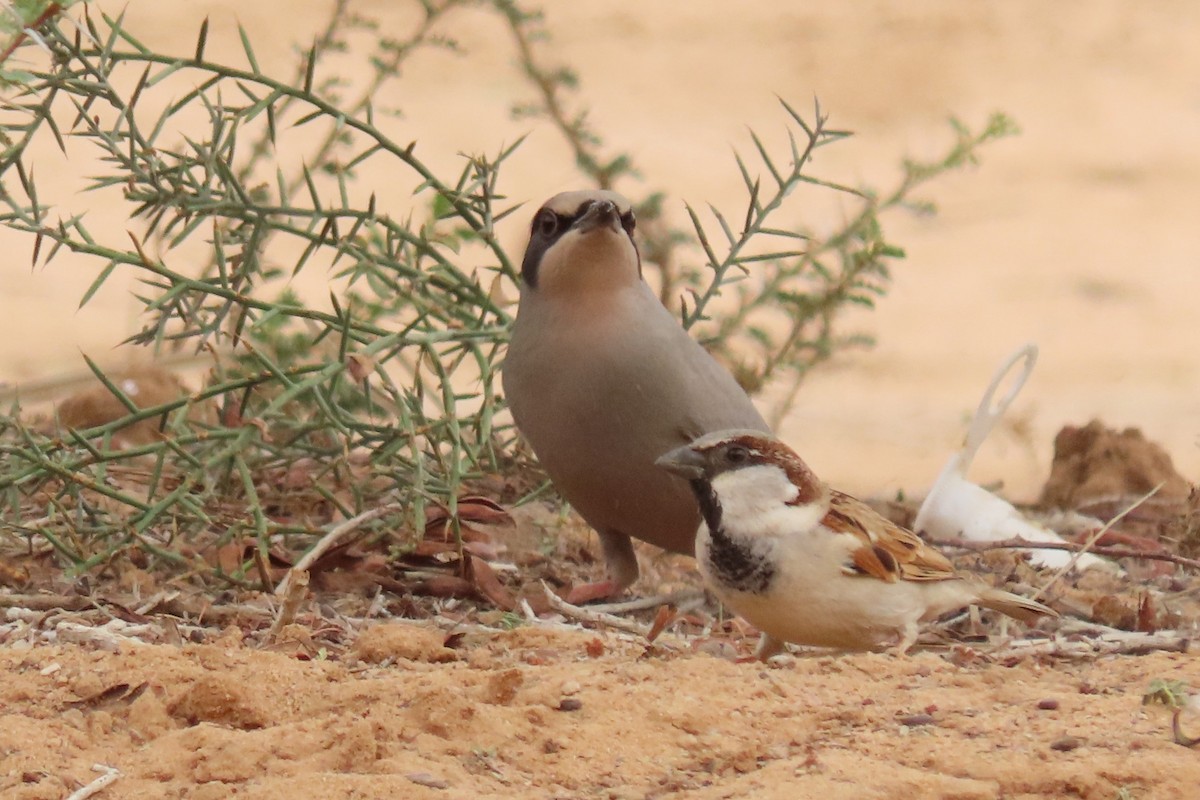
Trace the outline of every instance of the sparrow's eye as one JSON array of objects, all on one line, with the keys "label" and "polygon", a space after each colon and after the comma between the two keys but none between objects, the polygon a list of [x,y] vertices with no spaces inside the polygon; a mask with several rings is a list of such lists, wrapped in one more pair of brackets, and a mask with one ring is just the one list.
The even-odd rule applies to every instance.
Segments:
[{"label": "sparrow's eye", "polygon": [[553,237],[559,228],[559,221],[557,215],[552,212],[547,211],[540,215],[536,223],[536,228],[538,233],[545,237]]},{"label": "sparrow's eye", "polygon": [[621,222],[622,226],[627,233],[631,235],[636,227],[636,220],[632,209],[621,216]]},{"label": "sparrow's eye", "polygon": [[735,445],[728,448],[726,452],[726,459],[730,465],[739,465],[744,464],[750,459],[750,453],[746,448],[739,445]]}]

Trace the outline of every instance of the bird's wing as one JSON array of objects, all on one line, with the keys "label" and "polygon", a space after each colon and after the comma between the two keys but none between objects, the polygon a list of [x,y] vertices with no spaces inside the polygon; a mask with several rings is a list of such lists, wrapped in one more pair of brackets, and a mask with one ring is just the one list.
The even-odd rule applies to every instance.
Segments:
[{"label": "bird's wing", "polygon": [[958,576],[948,559],[913,533],[891,522],[858,499],[833,490],[830,496],[830,507],[822,521],[823,525],[837,533],[854,535],[862,545],[851,552],[851,561],[843,568],[847,574],[875,578],[890,583],[898,580],[919,581],[938,581],[954,579]]}]

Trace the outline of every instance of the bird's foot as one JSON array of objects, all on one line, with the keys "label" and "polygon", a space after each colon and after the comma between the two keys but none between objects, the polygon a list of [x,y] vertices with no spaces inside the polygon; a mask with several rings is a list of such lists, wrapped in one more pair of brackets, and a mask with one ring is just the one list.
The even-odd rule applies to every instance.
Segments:
[{"label": "bird's foot", "polygon": [[783,641],[770,636],[766,633],[762,633],[753,655],[751,656],[739,658],[736,663],[744,663],[758,661],[765,663],[771,658],[782,653],[786,652],[786,646]]},{"label": "bird's foot", "polygon": [[919,634],[919,625],[915,622],[909,622],[899,634],[898,640],[894,646],[887,651],[897,657],[903,657],[907,655],[909,650],[917,641]]},{"label": "bird's foot", "polygon": [[599,582],[580,584],[572,587],[566,596],[565,601],[573,605],[578,605],[610,598],[619,592],[620,588],[614,580],[604,580]]}]

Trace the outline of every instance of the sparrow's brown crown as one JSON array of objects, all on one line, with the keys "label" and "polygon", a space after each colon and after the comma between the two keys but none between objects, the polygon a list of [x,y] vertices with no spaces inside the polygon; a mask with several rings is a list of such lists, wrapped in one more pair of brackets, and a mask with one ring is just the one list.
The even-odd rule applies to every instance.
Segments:
[{"label": "sparrow's brown crown", "polygon": [[656,462],[661,467],[690,480],[697,480],[709,483],[722,473],[758,465],[771,465],[782,469],[799,492],[792,504],[808,503],[820,499],[823,493],[820,481],[803,460],[787,445],[775,437],[760,431],[746,430],[725,430],[707,434],[682,447],[661,456]]}]

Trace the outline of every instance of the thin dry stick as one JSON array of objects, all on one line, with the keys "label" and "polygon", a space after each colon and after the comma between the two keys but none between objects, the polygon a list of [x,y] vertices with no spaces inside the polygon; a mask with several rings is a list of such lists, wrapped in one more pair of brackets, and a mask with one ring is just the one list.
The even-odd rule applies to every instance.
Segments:
[{"label": "thin dry stick", "polygon": [[[1057,549],[1074,551],[1073,557],[1062,567],[1040,588],[1033,594],[1032,599],[1038,599],[1057,583],[1072,568],[1085,553],[1092,552],[1103,555],[1103,550],[1111,550],[1111,548],[1095,548],[1095,543],[1117,523],[1156,494],[1166,482],[1161,482],[1124,509],[1093,534],[1089,538],[1083,545],[1074,545],[1070,543],[1053,543],[1031,542],[1021,539],[987,543],[988,547],[982,547],[977,549],[998,548],[1006,544],[1010,546],[1027,546],[1031,549]],[[962,546],[962,543],[945,542],[957,546]],[[1020,545],[1008,544],[1019,540]],[[1191,562],[1196,566],[1200,566],[1200,562]],[[1181,559],[1186,563],[1191,559]],[[976,549],[971,546],[963,549]]]},{"label": "thin dry stick", "polygon": [[1083,546],[1072,557],[1050,580],[1034,593],[1033,599],[1038,599],[1063,577],[1070,570],[1076,565],[1080,558],[1092,548],[1100,538],[1118,522],[1157,493],[1165,483],[1164,480],[1112,518],[1101,528],[1093,534]]},{"label": "thin dry stick", "polygon": [[74,595],[44,594],[0,594],[0,609],[7,608],[15,608],[28,609],[34,611],[79,611],[93,608],[96,603],[91,598]]},{"label": "thin dry stick", "polygon": [[69,621],[60,621],[55,627],[56,640],[61,643],[84,644],[107,652],[118,653],[123,646],[127,648],[131,645],[141,646],[148,643],[137,637],[140,635],[157,634],[159,629],[147,624],[118,628],[103,626],[91,626]]},{"label": "thin dry stick", "polygon": [[298,573],[293,577],[291,570],[288,575],[291,579],[287,584],[287,591],[278,613],[267,635],[267,643],[273,643],[282,629],[294,620],[302,603],[306,596],[309,582],[309,572],[305,570]]},{"label": "thin dry stick", "polygon": [[[1046,549],[1070,551],[1082,550],[1086,545],[1069,542],[1045,542],[1029,540],[1019,537],[990,542],[981,542],[958,539],[938,539],[938,546],[973,552],[982,552],[999,549]],[[1096,546],[1089,549],[1090,553],[1111,558],[1129,558],[1169,562],[1177,565],[1200,570],[1200,561],[1171,553],[1142,551],[1124,547]]]},{"label": "thin dry stick", "polygon": [[85,800],[95,795],[113,783],[123,775],[117,768],[101,764],[94,764],[91,770],[105,773],[88,784],[68,796],[65,800]]},{"label": "thin dry stick", "polygon": [[627,601],[587,606],[589,611],[600,613],[615,614],[621,614],[653,608],[666,605],[680,605],[688,603],[698,598],[702,600],[704,596],[704,589],[693,589],[682,590],[669,594],[639,598]]},{"label": "thin dry stick", "polygon": [[335,526],[307,553],[288,571],[275,589],[275,595],[286,598],[293,575],[308,571],[317,560],[346,536],[367,523],[402,509],[402,504],[393,502],[378,507],[362,513]]},{"label": "thin dry stick", "polygon": [[1161,632],[1153,634],[1136,632],[1115,632],[1093,639],[1075,639],[1067,640],[1059,638],[1041,641],[1029,640],[1019,640],[1004,648],[985,653],[989,658],[998,659],[1039,655],[1064,657],[1087,658],[1102,655],[1142,655],[1154,652],[1170,652],[1187,653],[1191,640],[1177,632]]},{"label": "thin dry stick", "polygon": [[553,609],[568,618],[581,622],[604,626],[631,633],[644,637],[649,634],[650,628],[638,622],[609,614],[600,613],[573,605],[563,600],[550,589],[543,580],[542,586],[549,604]]}]

